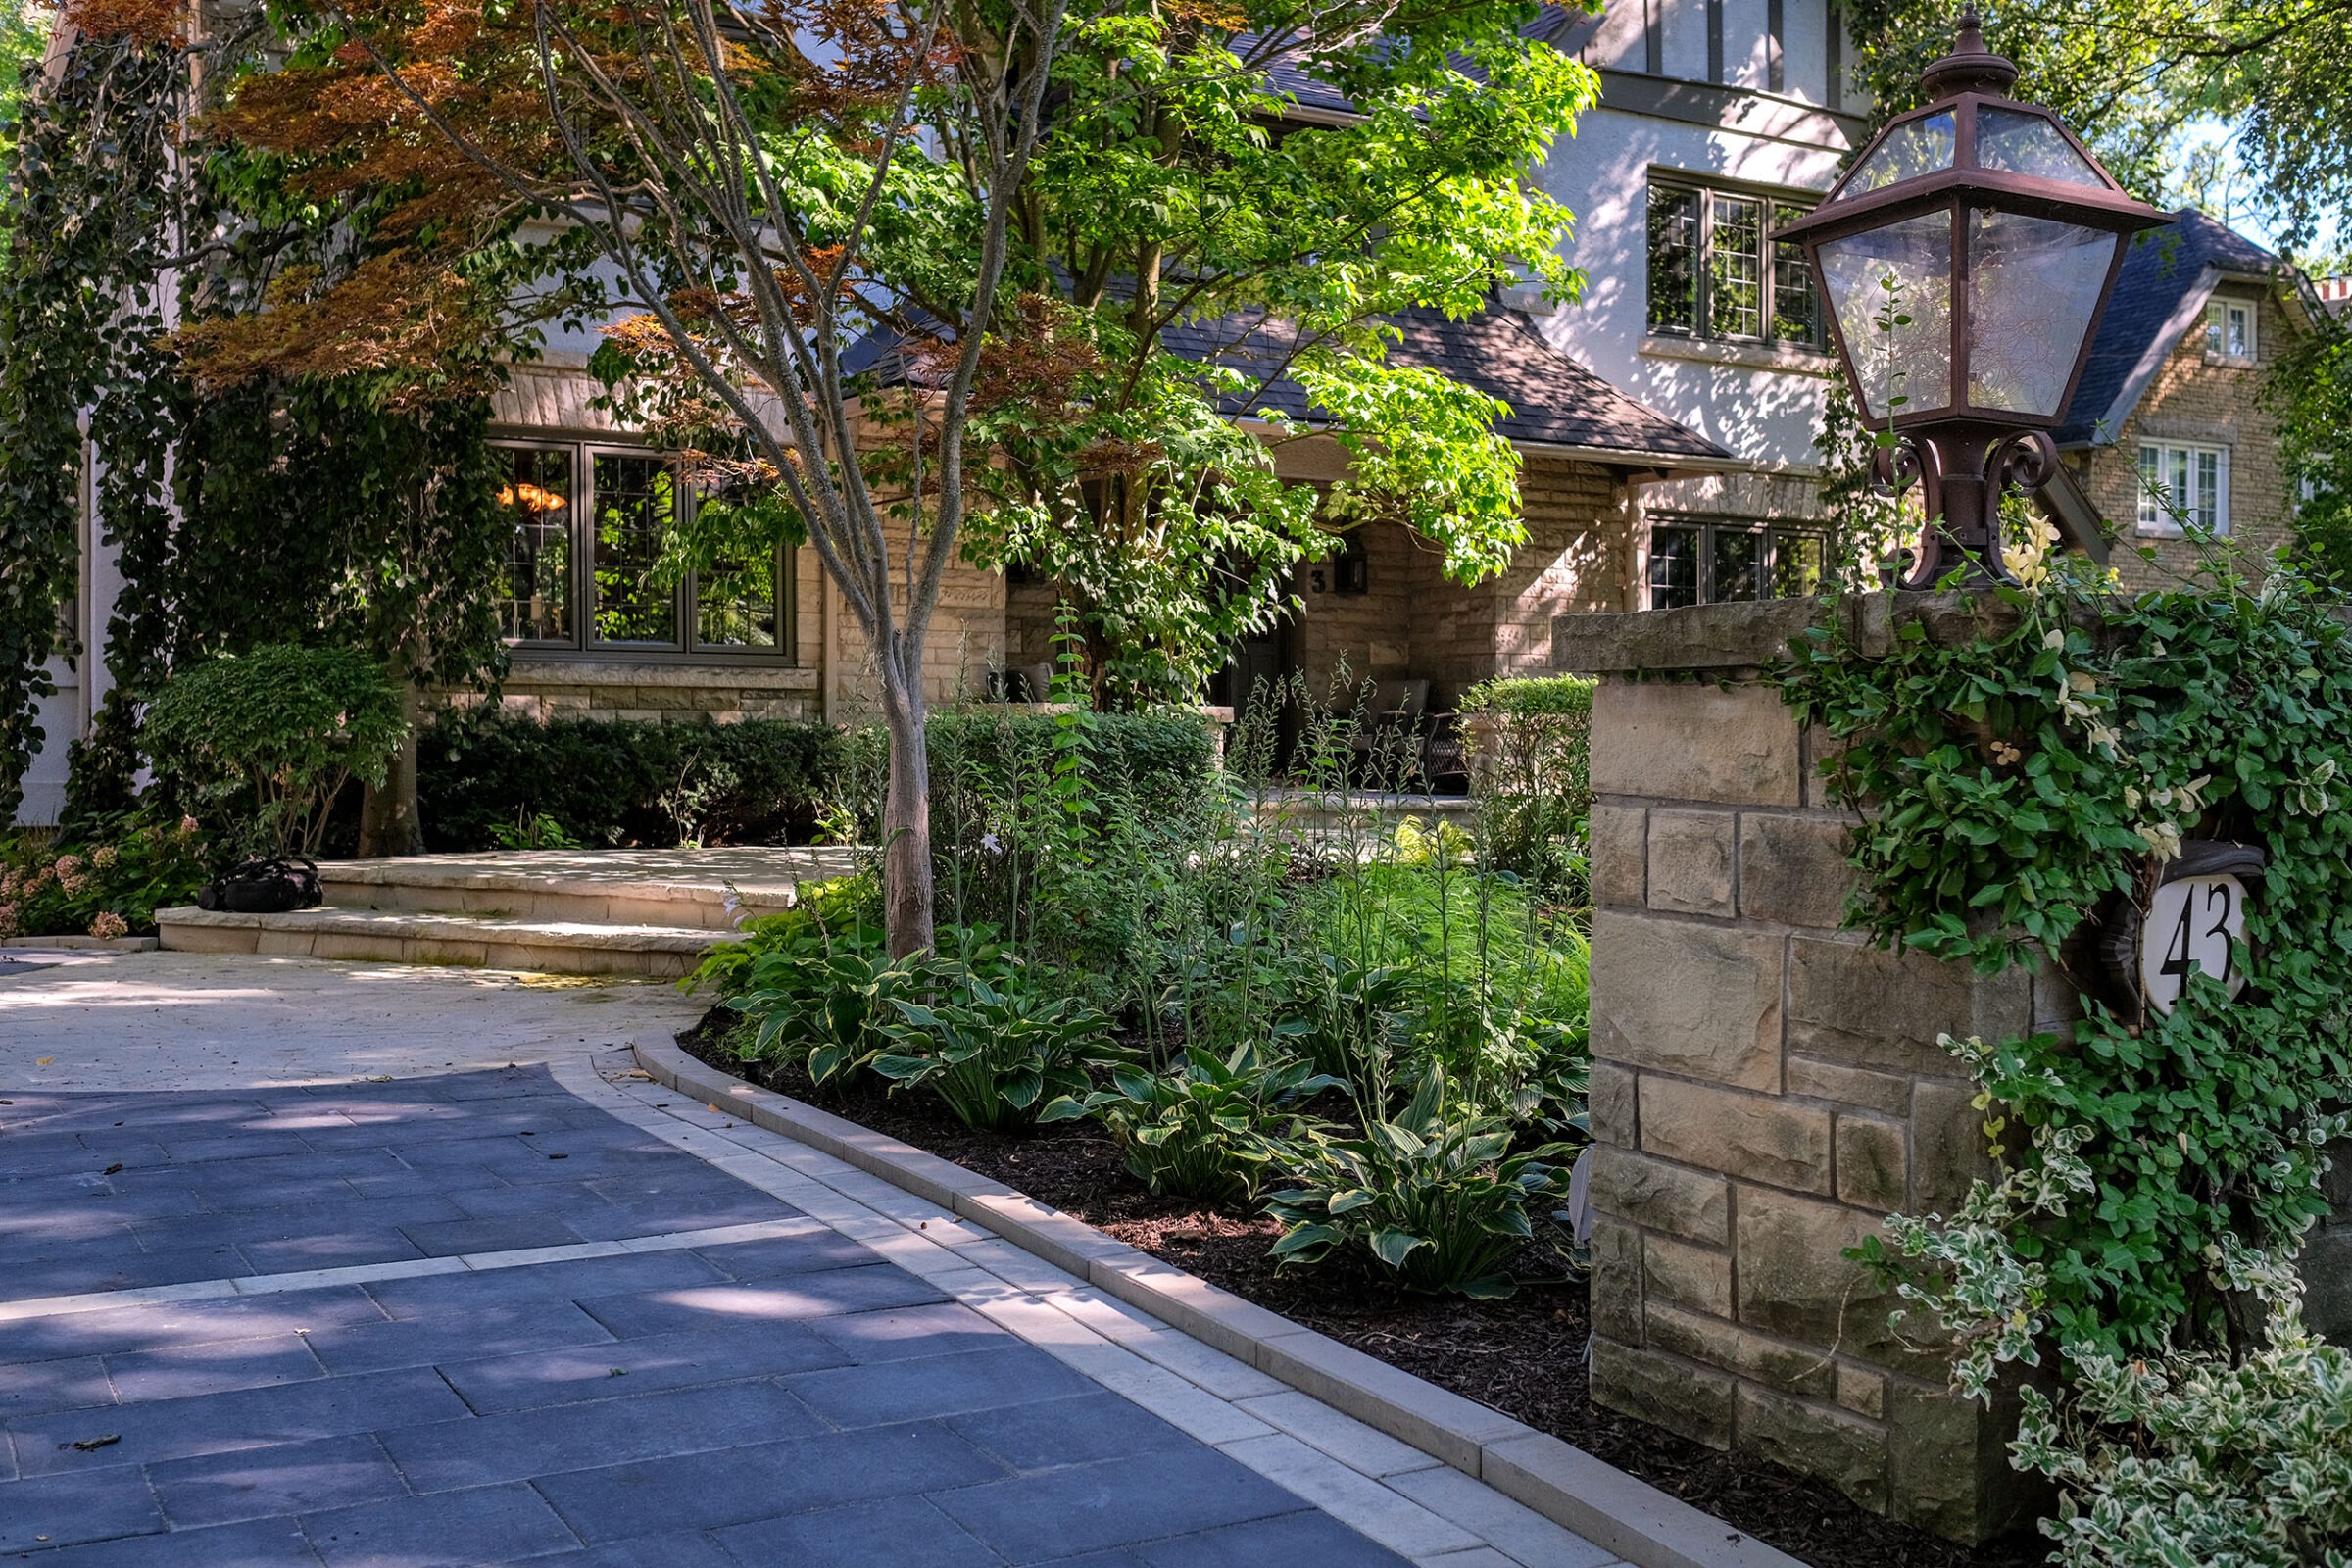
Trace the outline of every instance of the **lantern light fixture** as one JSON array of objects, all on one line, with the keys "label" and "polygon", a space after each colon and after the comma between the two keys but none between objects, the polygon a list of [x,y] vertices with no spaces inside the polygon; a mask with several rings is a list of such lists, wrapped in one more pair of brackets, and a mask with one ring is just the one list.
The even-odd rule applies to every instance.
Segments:
[{"label": "lantern light fixture", "polygon": [[2008,98],[2019,68],[1987,50],[1973,7],[1961,16],[1954,47],[1921,75],[1929,104],[1891,120],[1816,209],[1781,231],[1802,244],[1828,306],[1833,338],[1867,427],[1897,438],[1880,457],[1883,478],[1920,481],[1929,523],[1904,587],[1931,587],[1958,565],[1971,583],[2015,581],[2000,556],[1999,503],[2012,484],[2034,490],[2054,476],[2058,456],[2049,431],[2061,421],[2082,372],[2132,234],[2170,220],[2117,183],[2051,110]]}]

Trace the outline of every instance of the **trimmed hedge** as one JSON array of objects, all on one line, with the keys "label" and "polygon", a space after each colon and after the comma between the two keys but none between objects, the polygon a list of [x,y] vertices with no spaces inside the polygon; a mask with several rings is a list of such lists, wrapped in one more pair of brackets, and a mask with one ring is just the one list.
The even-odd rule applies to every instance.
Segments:
[{"label": "trimmed hedge", "polygon": [[1549,897],[1580,903],[1586,898],[1585,841],[1591,805],[1590,751],[1592,705],[1597,682],[1582,676],[1496,678],[1470,689],[1460,704],[1471,775],[1492,851],[1498,864],[1532,881]]},{"label": "trimmed hedge", "polygon": [[[1216,764],[1213,728],[1204,715],[1193,710],[1165,709],[1089,715],[1084,732],[1084,769],[1096,791],[1114,793],[1148,818],[1171,817],[1199,809],[1210,795]],[[1056,724],[1054,714],[1030,709],[981,707],[934,713],[928,731],[935,814],[959,777],[965,791],[1009,795],[1016,777],[1036,778],[1051,771]]]},{"label": "trimmed hedge", "polygon": [[807,843],[823,806],[842,781],[850,755],[850,736],[833,726],[813,721],[751,719],[732,724],[560,718],[544,722],[488,709],[445,710],[418,741],[419,808],[427,849],[437,851],[487,850],[545,818],[570,840],[585,847],[670,847],[686,839],[707,843]]},{"label": "trimmed hedge", "polygon": [[[688,838],[705,843],[807,843],[823,811],[841,802],[868,821],[877,814],[886,751],[880,729],[846,730],[816,721],[753,719],[731,724],[561,718],[544,722],[487,708],[445,710],[418,740],[419,804],[427,849],[438,852],[495,849],[546,820],[565,839],[586,847],[670,847]],[[1136,808],[1152,816],[1196,810],[1210,797],[1216,761],[1211,725],[1197,711],[1173,710],[1094,715],[1087,725],[1087,770],[1099,787],[1120,787]],[[936,830],[945,828],[955,791],[1006,794],[1016,777],[1050,768],[1054,719],[1029,709],[979,709],[939,711],[929,721]]]}]

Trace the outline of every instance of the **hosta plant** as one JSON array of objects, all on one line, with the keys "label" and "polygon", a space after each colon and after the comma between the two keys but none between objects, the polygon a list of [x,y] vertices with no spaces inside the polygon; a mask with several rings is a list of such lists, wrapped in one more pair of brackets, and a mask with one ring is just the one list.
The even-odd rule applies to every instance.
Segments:
[{"label": "hosta plant", "polygon": [[926,1002],[896,993],[885,998],[895,1016],[881,1027],[890,1045],[870,1060],[871,1069],[901,1087],[925,1087],[938,1094],[960,1122],[975,1129],[1010,1130],[1082,1116],[1092,1088],[1091,1069],[1115,1067],[1125,1059],[1113,1043],[1110,1018],[1071,997],[1044,997],[1015,970],[992,979],[975,972]]},{"label": "hosta plant", "polygon": [[1273,1195],[1267,1206],[1287,1227],[1272,1251],[1285,1261],[1314,1262],[1336,1250],[1364,1250],[1409,1290],[1454,1292],[1479,1299],[1508,1296],[1516,1287],[1505,1266],[1534,1238],[1529,1206],[1544,1211],[1567,1196],[1568,1169],[1554,1162],[1569,1152],[1558,1144],[1512,1153],[1513,1129],[1504,1117],[1483,1114],[1450,1099],[1444,1069],[1434,1061],[1425,1067],[1408,1103],[1391,1119],[1368,1116],[1360,1138],[1308,1136],[1291,1144],[1283,1161],[1301,1186]]},{"label": "hosta plant", "polygon": [[961,965],[926,953],[894,959],[883,947],[879,929],[859,926],[843,936],[829,936],[817,927],[781,935],[732,978],[742,988],[724,1004],[747,1021],[733,1041],[738,1057],[746,1061],[801,1060],[815,1085],[822,1086],[892,1048],[888,1026],[898,1019],[892,1003],[901,998],[928,996],[963,977]]},{"label": "hosta plant", "polygon": [[1341,1080],[1314,1071],[1313,1063],[1298,1059],[1268,1060],[1253,1044],[1245,1043],[1227,1056],[1194,1046],[1164,1072],[1129,1065],[1112,1070],[1112,1087],[1091,1095],[1087,1106],[1112,1132],[1129,1169],[1154,1193],[1214,1201],[1254,1199],[1280,1146],[1276,1139],[1284,1127],[1298,1121],[1284,1109],[1324,1090],[1347,1088]]}]

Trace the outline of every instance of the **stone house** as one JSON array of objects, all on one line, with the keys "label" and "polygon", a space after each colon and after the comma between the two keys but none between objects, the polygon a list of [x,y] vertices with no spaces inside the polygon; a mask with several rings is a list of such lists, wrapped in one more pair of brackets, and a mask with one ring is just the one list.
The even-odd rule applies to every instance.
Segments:
[{"label": "stone house", "polygon": [[2131,241],[2114,293],[2057,439],[2073,484],[2116,535],[2112,564],[2128,589],[2179,586],[2190,577],[2199,556],[2198,533],[2229,542],[2245,566],[2257,573],[2291,532],[2296,501],[2280,460],[2276,416],[2259,396],[2264,373],[2310,326],[2323,305],[2309,282],[2276,256],[2200,212],[2184,208],[2165,226],[2145,231]]},{"label": "stone house", "polygon": [[[1554,615],[1770,598],[1816,585],[1829,556],[1813,439],[1836,367],[1802,253],[1775,233],[1828,189],[1865,128],[1831,0],[1619,0],[1596,15],[1553,7],[1533,24],[1598,72],[1600,100],[1530,177],[1579,215],[1564,254],[1587,277],[1582,297],[1558,308],[1508,290],[1463,322],[1416,312],[1397,319],[1394,361],[1444,370],[1508,403],[1499,430],[1519,451],[1528,540],[1499,577],[1467,589],[1443,578],[1436,552],[1395,525],[1368,525],[1297,572],[1298,616],[1239,648],[1216,696],[1229,701],[1257,677],[1300,668],[1318,689],[1342,662],[1358,678],[1429,681],[1429,709],[1443,711],[1480,678],[1551,667]],[[664,589],[652,582],[667,490],[654,482],[659,457],[593,404],[585,368],[596,333],[578,324],[550,334],[542,362],[518,368],[494,410],[517,512],[504,587],[513,662],[503,700],[525,711],[631,717],[853,716],[869,709],[858,632],[807,548]],[[2193,214],[2135,247],[2066,432],[2080,507],[2140,518],[2139,463],[2153,464],[2235,538],[2266,547],[2286,528],[2287,506],[2256,379],[2313,306],[2264,251]],[[959,566],[948,582],[931,639],[929,684],[935,701],[980,695],[992,671],[1044,661],[1054,611],[1051,586]],[[105,692],[102,660],[60,661],[40,719],[49,741],[26,778],[25,821],[53,820],[63,802],[67,753]],[[121,586],[85,480],[83,583],[66,612],[82,647],[97,649]],[[1278,470],[1300,483],[1338,479],[1348,460],[1335,442],[1285,442]],[[1349,112],[1326,87],[1290,76],[1303,118]],[[1170,347],[1201,359],[1219,353],[1216,322],[1171,333]],[[2139,521],[2169,571],[2184,551],[2153,514]],[[2147,567],[2121,554],[2128,582]]]}]

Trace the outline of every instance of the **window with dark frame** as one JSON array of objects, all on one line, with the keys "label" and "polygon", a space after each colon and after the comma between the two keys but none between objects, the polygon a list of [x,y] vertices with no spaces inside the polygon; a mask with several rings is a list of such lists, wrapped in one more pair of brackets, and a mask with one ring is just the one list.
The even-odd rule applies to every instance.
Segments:
[{"label": "window with dark frame", "polygon": [[1655,524],[1651,529],[1647,585],[1647,609],[1662,610],[1713,603],[1812,595],[1822,590],[1827,568],[1827,541],[1822,533],[1792,526],[1726,520],[1693,520]]},{"label": "window with dark frame", "polygon": [[667,586],[658,579],[663,540],[680,507],[695,505],[662,458],[654,453],[587,443],[499,441],[505,476],[498,497],[514,516],[502,591],[501,626],[509,642],[535,649],[789,660],[791,645],[788,555],[722,561],[698,567]]},{"label": "window with dark frame", "polygon": [[1753,194],[1657,178],[1649,186],[1648,260],[1648,330],[1655,333],[1728,342],[1766,342],[1817,348],[1822,345],[1821,316],[1812,275],[1799,245],[1778,240],[1779,230],[1804,213],[1802,207]]}]

